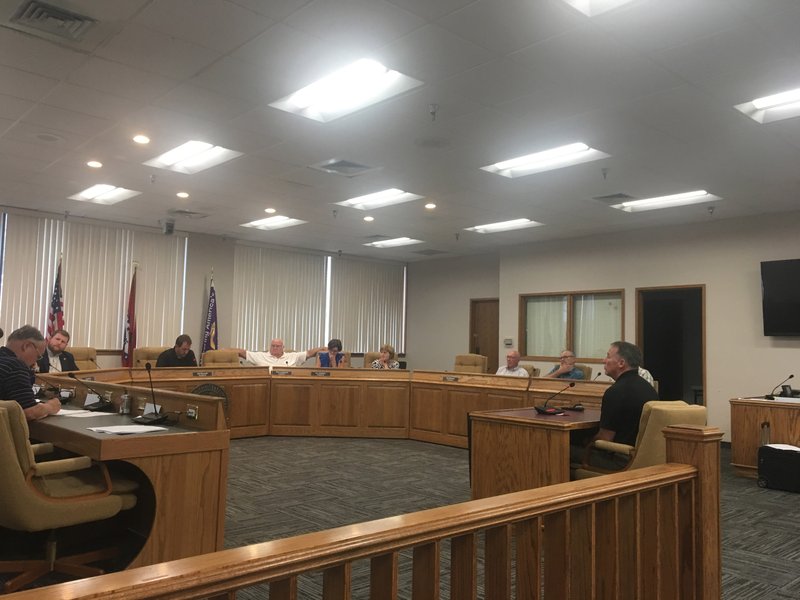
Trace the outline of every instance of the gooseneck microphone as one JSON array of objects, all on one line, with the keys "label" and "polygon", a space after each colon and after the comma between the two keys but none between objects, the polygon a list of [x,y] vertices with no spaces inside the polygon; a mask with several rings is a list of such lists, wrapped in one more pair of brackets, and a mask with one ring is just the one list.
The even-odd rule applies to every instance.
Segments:
[{"label": "gooseneck microphone", "polygon": [[764,399],[774,400],[775,398],[774,394],[777,389],[788,381],[794,377],[794,374],[790,374],[787,378],[774,387],[770,393],[770,394],[766,395]]},{"label": "gooseneck microphone", "polygon": [[165,422],[167,419],[167,415],[161,412],[159,406],[156,402],[151,372],[152,366],[150,362],[145,362],[145,368],[148,374],[151,397],[154,412],[141,415],[134,418],[133,420],[138,423],[143,424],[153,425]]},{"label": "gooseneck microphone", "polygon": [[95,412],[114,412],[113,402],[106,399],[97,391],[84,381],[77,378],[74,372],[69,372],[67,376],[82,385],[98,397],[98,401],[84,406],[83,409]]},{"label": "gooseneck microphone", "polygon": [[600,370],[595,376],[592,381],[597,380],[597,378],[603,374],[602,370],[601,372]]},{"label": "gooseneck microphone", "polygon": [[566,390],[570,388],[575,386],[575,382],[571,381],[570,383],[547,398],[544,404],[540,407],[536,406],[534,407],[537,413],[541,414],[554,415],[559,415],[565,412],[561,409],[556,408],[554,407],[548,407],[549,401],[556,397]]}]

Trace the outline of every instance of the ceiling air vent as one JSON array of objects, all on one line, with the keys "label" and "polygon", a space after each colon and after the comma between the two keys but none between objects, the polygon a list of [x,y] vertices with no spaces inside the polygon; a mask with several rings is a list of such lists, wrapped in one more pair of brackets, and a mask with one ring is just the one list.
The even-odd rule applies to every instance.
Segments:
[{"label": "ceiling air vent", "polygon": [[36,30],[71,41],[79,41],[85,33],[96,21],[89,17],[55,6],[36,0],[31,0],[22,4],[11,18],[10,22],[19,26]]},{"label": "ceiling air vent", "polygon": [[192,219],[201,219],[205,218],[209,216],[208,214],[204,213],[197,212],[185,209],[170,209],[167,213],[174,216],[185,217]]},{"label": "ceiling air vent", "polygon": [[636,199],[636,198],[627,194],[623,193],[615,193],[611,194],[593,197],[592,199],[605,203],[609,205],[616,204]]},{"label": "ceiling air vent", "polygon": [[340,175],[348,177],[354,177],[377,169],[380,167],[372,167],[343,159],[334,158],[310,166],[310,168],[327,173]]}]

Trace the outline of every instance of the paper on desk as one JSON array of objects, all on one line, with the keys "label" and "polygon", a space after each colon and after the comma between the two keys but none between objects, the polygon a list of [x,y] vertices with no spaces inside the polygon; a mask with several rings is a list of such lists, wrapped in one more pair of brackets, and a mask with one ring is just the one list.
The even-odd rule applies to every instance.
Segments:
[{"label": "paper on desk", "polygon": [[114,416],[114,413],[105,413],[93,412],[88,410],[78,409],[80,410],[62,409],[57,413],[55,413],[56,416],[77,417],[107,416]]},{"label": "paper on desk", "polygon": [[117,425],[101,427],[90,427],[87,429],[100,433],[109,433],[122,435],[126,434],[145,433],[159,431],[165,431],[168,429],[160,426],[132,424],[134,425]]},{"label": "paper on desk", "polygon": [[800,447],[788,444],[776,443],[774,444],[767,444],[767,446],[773,448],[781,450],[787,450],[800,451]]}]

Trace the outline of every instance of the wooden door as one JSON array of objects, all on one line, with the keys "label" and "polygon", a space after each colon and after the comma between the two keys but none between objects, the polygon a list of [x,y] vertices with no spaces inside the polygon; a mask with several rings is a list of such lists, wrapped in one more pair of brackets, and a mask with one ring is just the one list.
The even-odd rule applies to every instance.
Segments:
[{"label": "wooden door", "polygon": [[495,373],[498,367],[499,325],[499,301],[496,297],[492,299],[471,299],[470,322],[469,352],[487,356],[487,372]]}]

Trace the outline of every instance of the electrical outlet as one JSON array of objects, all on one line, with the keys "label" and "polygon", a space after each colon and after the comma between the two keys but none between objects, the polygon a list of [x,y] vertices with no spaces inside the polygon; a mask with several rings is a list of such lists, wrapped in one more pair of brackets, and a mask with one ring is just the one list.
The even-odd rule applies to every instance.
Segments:
[{"label": "electrical outlet", "polygon": [[193,405],[187,404],[186,409],[186,417],[189,419],[197,420],[199,413],[199,408],[197,405]]}]

